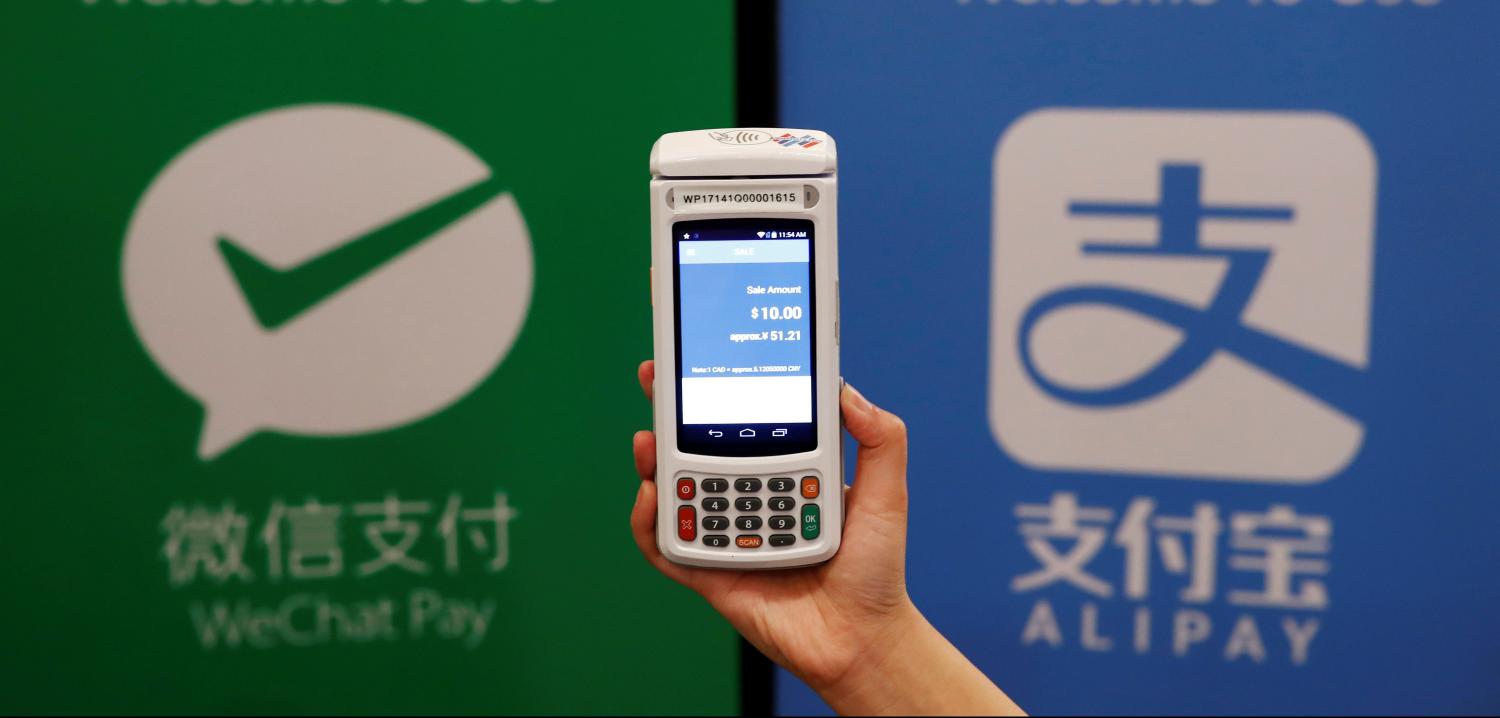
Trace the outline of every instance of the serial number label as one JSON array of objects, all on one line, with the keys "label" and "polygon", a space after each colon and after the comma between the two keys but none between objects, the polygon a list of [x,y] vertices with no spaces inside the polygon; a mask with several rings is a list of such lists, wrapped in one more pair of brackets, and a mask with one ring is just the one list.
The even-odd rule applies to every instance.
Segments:
[{"label": "serial number label", "polygon": [[733,191],[717,188],[704,188],[682,187],[675,190],[675,209],[680,212],[712,212],[750,209],[762,211],[799,209],[802,204],[802,187],[795,185],[789,185]]},{"label": "serial number label", "polygon": [[695,193],[682,196],[681,200],[686,204],[694,204],[724,202],[747,203],[772,203],[795,202],[797,198],[795,193],[778,193]]}]

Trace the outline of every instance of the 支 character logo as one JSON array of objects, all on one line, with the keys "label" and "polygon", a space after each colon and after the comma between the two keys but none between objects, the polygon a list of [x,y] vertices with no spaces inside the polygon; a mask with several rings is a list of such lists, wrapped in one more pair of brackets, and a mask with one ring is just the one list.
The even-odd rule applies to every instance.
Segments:
[{"label": "\u652f character logo", "polygon": [[1319,113],[1233,113],[1049,110],[1026,116],[1004,134],[996,155],[990,417],[998,441],[1016,460],[1040,468],[1271,482],[1312,482],[1330,478],[1352,460],[1363,441],[1361,380],[1368,352],[1375,159],[1361,132],[1342,119]]}]

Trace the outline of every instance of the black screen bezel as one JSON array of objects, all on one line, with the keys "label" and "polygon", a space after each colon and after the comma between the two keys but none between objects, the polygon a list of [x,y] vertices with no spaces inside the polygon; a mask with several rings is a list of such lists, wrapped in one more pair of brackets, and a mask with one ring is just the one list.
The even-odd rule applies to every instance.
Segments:
[{"label": "black screen bezel", "polygon": [[[816,226],[811,219],[736,217],[728,218],[678,221],[673,223],[671,233],[673,244],[673,293],[676,408],[674,419],[678,451],[689,454],[722,457],[769,457],[810,452],[818,449],[818,365],[817,361],[818,319],[816,257]],[[681,330],[680,251],[684,243],[746,237],[757,231],[784,231],[805,232],[808,244],[808,301],[810,316],[808,324],[811,418],[809,423],[783,424],[703,424],[685,425],[682,421],[682,334]],[[747,427],[755,432],[754,438],[741,438],[738,433]],[[788,436],[774,438],[771,433],[778,428],[788,429]],[[710,437],[710,430],[723,432],[723,437]],[[684,234],[698,238],[684,240]]]}]

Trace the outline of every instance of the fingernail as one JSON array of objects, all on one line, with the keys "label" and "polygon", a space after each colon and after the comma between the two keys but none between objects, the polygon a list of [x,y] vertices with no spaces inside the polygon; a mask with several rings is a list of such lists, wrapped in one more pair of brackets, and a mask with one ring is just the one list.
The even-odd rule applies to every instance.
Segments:
[{"label": "fingernail", "polygon": [[863,414],[868,415],[874,411],[874,408],[870,401],[866,398],[851,384],[846,383],[845,386],[850,393],[851,403],[855,410]]}]

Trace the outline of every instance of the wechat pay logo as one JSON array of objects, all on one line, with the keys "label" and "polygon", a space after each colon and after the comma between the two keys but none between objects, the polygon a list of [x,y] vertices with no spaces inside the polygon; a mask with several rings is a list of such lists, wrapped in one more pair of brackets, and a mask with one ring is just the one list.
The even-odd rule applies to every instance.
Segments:
[{"label": "wechat pay logo", "polygon": [[1348,121],[1322,113],[1043,110],[1024,117],[1006,131],[996,150],[989,414],[996,439],[1013,458],[1035,468],[1279,483],[1307,483],[1329,479],[1353,459],[1363,442],[1364,369],[1368,361],[1376,162],[1365,136]]},{"label": "wechat pay logo", "polygon": [[244,118],[211,133],[183,151],[151,182],[131,218],[123,256],[123,285],[129,317],[150,355],[177,384],[204,404],[206,417],[198,443],[198,456],[208,461],[260,430],[317,436],[351,435],[399,426],[438,412],[478,386],[503,359],[526,318],[532,287],[532,252],[526,225],[514,200],[482,161],[451,137],[407,117],[372,108],[346,105],[310,105],[278,109]]}]

